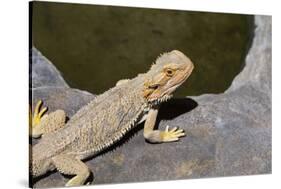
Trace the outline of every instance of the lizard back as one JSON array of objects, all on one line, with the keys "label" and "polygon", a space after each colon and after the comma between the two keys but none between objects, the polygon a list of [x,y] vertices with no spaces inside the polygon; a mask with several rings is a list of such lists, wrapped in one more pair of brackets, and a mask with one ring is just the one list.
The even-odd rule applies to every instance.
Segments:
[{"label": "lizard back", "polygon": [[72,154],[76,156],[80,159],[84,159],[97,153],[117,141],[139,121],[145,113],[146,106],[146,102],[140,95],[142,82],[140,78],[134,78],[127,83],[113,88],[98,96],[88,104],[81,108],[68,122],[65,127],[53,133],[48,134],[42,138],[40,142],[34,146],[33,151],[37,158],[41,156],[46,158],[46,154],[43,152],[48,152],[47,158],[60,153]]}]

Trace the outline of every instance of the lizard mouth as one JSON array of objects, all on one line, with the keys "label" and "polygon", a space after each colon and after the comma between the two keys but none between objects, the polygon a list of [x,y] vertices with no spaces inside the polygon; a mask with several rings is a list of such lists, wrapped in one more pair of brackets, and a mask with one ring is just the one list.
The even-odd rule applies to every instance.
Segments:
[{"label": "lizard mouth", "polygon": [[172,85],[170,87],[166,87],[168,88],[163,92],[163,95],[171,94],[173,92],[182,84],[185,82],[188,77],[188,75],[187,75],[178,83],[176,83]]},{"label": "lizard mouth", "polygon": [[169,87],[165,88],[164,89],[163,93],[162,91],[160,97],[156,97],[149,99],[149,103],[150,102],[154,104],[157,104],[168,101],[173,96],[172,94],[181,84],[185,82],[188,77],[188,75],[184,77],[179,83],[175,83]]}]

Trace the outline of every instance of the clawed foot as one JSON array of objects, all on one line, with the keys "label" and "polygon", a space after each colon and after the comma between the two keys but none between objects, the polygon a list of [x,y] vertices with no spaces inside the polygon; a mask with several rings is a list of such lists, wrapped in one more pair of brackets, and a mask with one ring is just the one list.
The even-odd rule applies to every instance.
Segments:
[{"label": "clawed foot", "polygon": [[39,100],[36,105],[35,108],[33,115],[32,117],[32,113],[30,110],[30,120],[32,120],[31,123],[31,125],[29,126],[34,127],[40,123],[42,118],[44,114],[47,110],[47,107],[45,107],[41,109],[43,103],[42,100]]},{"label": "clawed foot", "polygon": [[30,136],[33,138],[38,138],[48,133],[53,132],[65,126],[66,115],[64,111],[62,110],[57,110],[48,114],[45,114],[47,110],[47,107],[42,107],[43,101],[39,100],[36,105],[34,111],[33,116],[32,113],[31,109],[30,111],[30,121],[29,123],[31,131],[30,132]]},{"label": "clawed foot", "polygon": [[44,128],[41,125],[42,121],[43,120],[41,119],[46,117],[46,115],[44,115],[47,110],[47,108],[45,107],[41,109],[42,105],[43,104],[41,100],[39,100],[36,105],[34,111],[33,115],[32,116],[32,111],[30,107],[29,116],[29,123],[30,129],[29,136],[33,137],[31,138],[36,138],[40,137],[43,133],[44,132]]},{"label": "clawed foot", "polygon": [[80,186],[83,185],[84,178],[78,177],[80,176],[75,176],[75,177],[71,179],[67,182],[65,186],[68,187],[76,186]]},{"label": "clawed foot", "polygon": [[180,137],[181,137],[185,136],[184,130],[183,129],[179,129],[176,127],[172,128],[174,129],[169,130],[169,126],[166,126],[166,128],[164,132],[163,130],[162,137],[163,142],[169,142],[178,141]]}]

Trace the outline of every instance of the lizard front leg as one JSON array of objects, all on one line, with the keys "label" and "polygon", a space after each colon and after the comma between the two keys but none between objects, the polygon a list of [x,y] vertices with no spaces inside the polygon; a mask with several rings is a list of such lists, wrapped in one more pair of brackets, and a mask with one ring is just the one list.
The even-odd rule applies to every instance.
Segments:
[{"label": "lizard front leg", "polygon": [[68,181],[65,186],[76,186],[83,185],[89,176],[90,175],[90,171],[86,164],[79,159],[78,159],[71,155],[64,154],[53,157],[52,160],[54,165],[57,169],[59,172],[70,175],[76,175]]},{"label": "lizard front leg", "polygon": [[66,116],[64,111],[62,110],[57,110],[49,114],[45,114],[47,110],[47,108],[45,107],[41,109],[42,105],[42,101],[40,99],[35,106],[33,117],[32,115],[32,111],[30,109],[30,126],[31,130],[30,133],[31,137],[36,138],[37,138],[44,134],[52,132],[64,126],[65,124]]},{"label": "lizard front leg", "polygon": [[144,127],[144,132],[143,134],[146,140],[150,141],[148,142],[156,143],[169,142],[178,141],[180,137],[186,136],[183,130],[184,129],[179,129],[176,127],[170,130],[169,131],[169,126],[166,127],[165,131],[155,130],[153,130],[155,125],[158,112],[158,108],[154,108],[156,109],[152,109],[148,112],[146,121]]}]

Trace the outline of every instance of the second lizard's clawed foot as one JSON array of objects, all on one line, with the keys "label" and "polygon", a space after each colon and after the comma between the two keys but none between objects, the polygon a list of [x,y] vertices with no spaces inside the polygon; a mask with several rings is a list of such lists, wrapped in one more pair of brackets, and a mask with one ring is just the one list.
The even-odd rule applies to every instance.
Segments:
[{"label": "second lizard's clawed foot", "polygon": [[30,109],[30,126],[31,130],[30,135],[34,138],[38,138],[43,135],[57,130],[61,128],[65,125],[66,115],[64,111],[62,110],[57,110],[49,114],[45,114],[47,110],[47,107],[42,107],[43,101],[39,100],[36,105],[32,116],[32,112]]},{"label": "second lizard's clawed foot", "polygon": [[36,105],[35,107],[33,116],[32,117],[32,112],[30,112],[31,116],[30,120],[31,119],[32,119],[31,126],[34,127],[40,123],[41,121],[41,119],[46,111],[47,111],[47,107],[45,107],[41,109],[43,103],[42,100],[39,100]]},{"label": "second lizard's clawed foot", "polygon": [[47,108],[46,107],[42,108],[42,104],[43,104],[42,100],[40,100],[36,103],[35,108],[33,114],[31,109],[30,107],[29,114],[29,122],[30,130],[29,135],[34,138],[36,138],[40,137],[43,133],[43,128],[41,126],[42,118],[45,118],[45,115],[44,115],[47,110]]},{"label": "second lizard's clawed foot", "polygon": [[185,136],[184,130],[183,129],[179,129],[176,127],[172,128],[174,129],[169,130],[169,126],[166,126],[166,128],[164,132],[163,130],[162,137],[163,142],[169,142],[178,141],[180,137],[181,137]]}]

